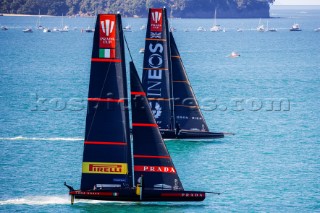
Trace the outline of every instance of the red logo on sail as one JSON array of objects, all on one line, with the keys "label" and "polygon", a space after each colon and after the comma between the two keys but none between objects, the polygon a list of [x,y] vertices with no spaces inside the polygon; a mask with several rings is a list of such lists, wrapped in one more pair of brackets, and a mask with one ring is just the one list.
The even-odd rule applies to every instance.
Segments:
[{"label": "red logo on sail", "polygon": [[163,16],[162,9],[151,9],[151,16],[150,23],[151,23],[150,27],[150,31],[157,32],[161,32],[162,30],[162,20]]},{"label": "red logo on sail", "polygon": [[176,172],[174,167],[158,166],[134,166],[134,171],[143,172],[153,172],[170,173],[176,173]]},{"label": "red logo on sail", "polygon": [[115,48],[116,46],[116,15],[100,15],[100,19],[99,21],[100,25],[99,32],[99,47],[102,48]]}]

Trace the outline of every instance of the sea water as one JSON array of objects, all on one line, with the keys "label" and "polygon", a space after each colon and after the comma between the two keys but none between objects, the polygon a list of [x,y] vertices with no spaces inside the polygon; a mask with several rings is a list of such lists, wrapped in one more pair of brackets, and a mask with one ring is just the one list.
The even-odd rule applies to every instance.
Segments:
[{"label": "sea water", "polygon": [[[67,188],[62,185],[64,181],[76,188],[80,185],[83,142],[92,41],[93,33],[81,33],[81,29],[94,26],[95,18],[64,18],[64,23],[69,25],[70,31],[66,33],[45,33],[36,30],[32,33],[22,33],[25,27],[35,27],[39,17],[0,17],[0,25],[9,27],[9,31],[0,31],[0,189],[0,211],[9,212],[157,212],[320,212],[320,95],[320,34],[313,31],[320,26],[320,8],[289,8],[277,7],[271,11],[272,16],[280,18],[262,19],[263,23],[271,28],[278,28],[278,33],[255,31],[260,19],[217,19],[218,23],[227,31],[218,33],[195,31],[200,25],[208,29],[213,25],[213,19],[173,19],[169,22],[177,29],[174,35],[192,86],[210,130],[236,133],[221,139],[195,142],[172,140],[166,143],[185,190],[221,191],[221,195],[208,194],[205,201],[197,203],[139,203],[84,201],[76,201],[75,205],[71,206]],[[143,55],[138,50],[144,47],[145,32],[138,29],[148,21],[143,19],[123,18],[123,25],[131,25],[134,31],[125,33],[134,60],[141,76]],[[61,27],[61,17],[41,17],[41,24],[47,27]],[[302,32],[288,32],[293,23],[300,23]],[[227,57],[234,50],[241,55],[237,58]],[[237,32],[236,28],[242,28],[243,32]],[[183,32],[187,27],[190,32]]]}]

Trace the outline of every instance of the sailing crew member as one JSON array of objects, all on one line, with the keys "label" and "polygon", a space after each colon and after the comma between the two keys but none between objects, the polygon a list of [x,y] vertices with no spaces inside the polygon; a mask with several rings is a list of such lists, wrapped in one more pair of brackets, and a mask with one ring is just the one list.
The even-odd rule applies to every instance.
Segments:
[{"label": "sailing crew member", "polygon": [[69,190],[70,191],[75,191],[74,188],[66,184],[66,182],[64,182],[64,184]]},{"label": "sailing crew member", "polygon": [[175,134],[178,135],[181,129],[179,124],[176,122],[175,125]]},{"label": "sailing crew member", "polygon": [[143,175],[142,175],[138,178],[137,182],[136,191],[136,195],[141,195],[142,187],[143,181],[142,183],[143,179]]}]

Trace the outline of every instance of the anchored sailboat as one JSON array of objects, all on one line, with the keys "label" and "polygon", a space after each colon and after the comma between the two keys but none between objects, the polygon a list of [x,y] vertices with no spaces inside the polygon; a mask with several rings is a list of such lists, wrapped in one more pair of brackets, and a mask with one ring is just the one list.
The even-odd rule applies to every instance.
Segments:
[{"label": "anchored sailboat", "polygon": [[70,185],[64,184],[70,189],[71,203],[76,199],[86,199],[120,201],[201,201],[205,199],[206,192],[198,191],[185,191],[165,145],[151,111],[133,62],[130,62],[132,119],[132,147],[130,140],[127,85],[123,32],[120,14],[98,15],[95,28],[93,49],[92,53],[90,81],[88,97],[88,103],[82,169],[81,188],[75,191]]},{"label": "anchored sailboat", "polygon": [[220,138],[224,137],[224,133],[220,133],[210,132],[203,116],[201,112],[184,67],[172,33],[168,29],[168,22],[165,8],[161,9],[150,9],[146,37],[144,59],[144,66],[143,70],[142,83],[155,119],[158,125],[163,138],[196,139]]},{"label": "anchored sailboat", "polygon": [[39,30],[43,30],[44,28],[41,24],[41,18],[40,9],[39,11],[38,20],[37,21],[36,28]]},{"label": "anchored sailboat", "polygon": [[222,31],[222,29],[220,25],[218,25],[216,19],[217,9],[215,8],[214,20],[214,24],[210,29],[211,32],[218,32]]}]

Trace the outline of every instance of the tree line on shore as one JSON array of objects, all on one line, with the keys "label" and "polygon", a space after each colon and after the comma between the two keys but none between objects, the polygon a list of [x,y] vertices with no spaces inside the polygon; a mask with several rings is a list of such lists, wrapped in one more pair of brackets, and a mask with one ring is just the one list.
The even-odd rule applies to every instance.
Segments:
[{"label": "tree line on shore", "polygon": [[98,13],[120,13],[127,17],[131,17],[135,16],[140,17],[146,17],[148,12],[148,8],[153,7],[167,7],[171,17],[194,18],[212,18],[215,10],[217,10],[217,18],[262,18],[269,17],[270,4],[276,0],[2,0],[0,4],[0,13],[27,14],[37,15],[39,12],[43,15],[82,15],[87,16],[94,15]]}]

